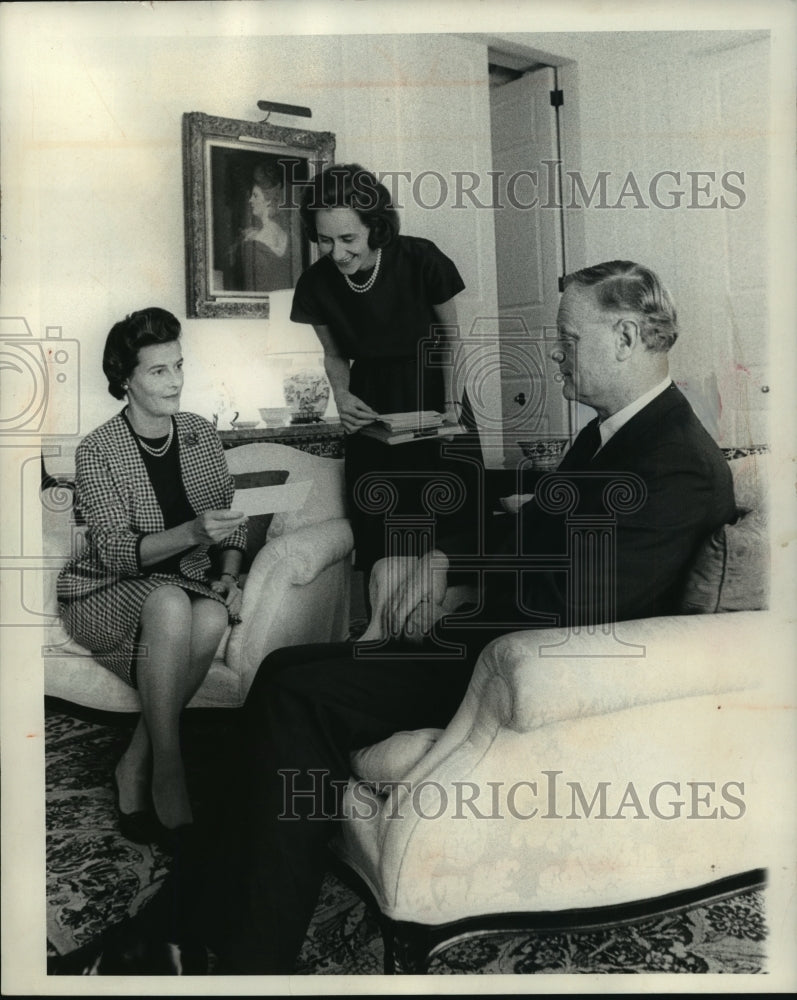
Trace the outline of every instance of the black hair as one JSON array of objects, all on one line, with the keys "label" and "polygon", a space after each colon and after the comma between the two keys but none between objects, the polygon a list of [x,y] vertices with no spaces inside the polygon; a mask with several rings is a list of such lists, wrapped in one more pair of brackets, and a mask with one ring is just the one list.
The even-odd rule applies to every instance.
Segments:
[{"label": "black hair", "polygon": [[112,327],[106,339],[103,355],[103,370],[108,380],[108,392],[120,401],[125,395],[123,384],[132,374],[138,363],[138,355],[141,348],[156,344],[168,343],[179,339],[181,332],[180,323],[174,315],[160,307],[149,307],[132,313]]},{"label": "black hair", "polygon": [[368,244],[371,249],[383,248],[393,241],[400,229],[398,213],[392,204],[390,193],[384,185],[379,182],[374,174],[357,164],[333,165],[318,174],[306,184],[300,207],[300,216],[307,236],[314,244],[319,240],[315,222],[315,214],[318,210],[343,207],[353,209],[369,231]]}]

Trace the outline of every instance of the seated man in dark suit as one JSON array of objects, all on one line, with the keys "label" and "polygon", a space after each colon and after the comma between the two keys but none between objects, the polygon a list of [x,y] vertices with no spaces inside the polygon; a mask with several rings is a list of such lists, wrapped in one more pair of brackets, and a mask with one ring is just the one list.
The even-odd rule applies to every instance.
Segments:
[{"label": "seated man in dark suit", "polygon": [[[627,262],[609,262],[567,276],[558,316],[558,341],[553,355],[560,368],[564,397],[591,406],[598,414],[580,433],[555,472],[540,480],[537,495],[497,529],[493,551],[517,554],[522,573],[482,573],[482,637],[511,613],[518,628],[533,627],[532,610],[556,625],[581,625],[674,613],[692,559],[699,544],[718,525],[734,519],[732,481],[727,462],[669,376],[668,353],[677,338],[676,313],[669,294],[652,271]],[[391,581],[391,594],[383,596],[380,627],[370,627],[369,637],[397,633],[423,601],[441,604],[431,618],[440,617],[445,589],[440,580],[450,563],[457,566],[458,538],[441,541],[440,550],[418,564],[413,578]],[[568,531],[576,516],[581,525],[599,529],[609,514],[614,527],[615,554],[609,593],[602,563],[535,570],[545,557],[568,552]],[[389,564],[378,567],[385,580],[390,574]],[[575,569],[581,586],[572,587]]]},{"label": "seated man in dark suit", "polygon": [[[219,971],[256,974],[291,973],[315,906],[337,810],[337,792],[348,779],[350,753],[403,729],[446,726],[460,704],[480,650],[497,634],[546,623],[575,625],[674,613],[684,577],[698,545],[714,528],[734,518],[732,481],[726,461],[669,377],[667,353],[677,337],[676,314],[669,295],[652,271],[630,262],[610,262],[568,276],[559,309],[557,354],[565,397],[591,405],[599,415],[578,436],[558,469],[508,524],[492,551],[508,558],[512,572],[483,572],[477,612],[465,621],[440,622],[424,641],[290,648],[271,654],[262,664],[245,704],[239,781],[223,835],[201,831],[188,837],[171,877],[146,912],[106,941],[107,955],[92,960],[100,973],[134,939],[178,941],[193,936],[210,945],[221,961]],[[441,615],[446,569],[457,565],[456,545],[426,554],[389,598],[383,624],[387,633],[400,634],[422,620],[426,629]],[[560,561],[568,551],[568,514],[577,514],[580,523],[606,524],[608,501],[613,527],[614,567],[589,562],[579,569],[579,587],[572,586],[573,569]],[[438,640],[454,639],[465,653],[440,658]]]}]

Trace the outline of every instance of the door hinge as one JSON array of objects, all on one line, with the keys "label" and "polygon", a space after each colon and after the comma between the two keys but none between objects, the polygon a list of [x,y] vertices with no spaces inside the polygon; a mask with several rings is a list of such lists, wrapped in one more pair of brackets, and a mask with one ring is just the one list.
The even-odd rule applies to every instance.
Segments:
[{"label": "door hinge", "polygon": [[564,277],[559,275],[558,280],[558,291],[563,294],[564,288]]},{"label": "door hinge", "polygon": [[563,106],[564,101],[563,96],[563,89],[555,89],[550,92],[550,100],[551,106],[555,107],[559,107]]}]

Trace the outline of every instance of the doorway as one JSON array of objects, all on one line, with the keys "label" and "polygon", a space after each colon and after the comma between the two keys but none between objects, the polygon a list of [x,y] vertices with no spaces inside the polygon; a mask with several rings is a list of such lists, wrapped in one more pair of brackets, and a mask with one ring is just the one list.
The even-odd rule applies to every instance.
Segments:
[{"label": "doorway", "polygon": [[558,108],[563,98],[555,67],[489,49],[489,79],[498,308],[505,467],[514,467],[523,459],[525,443],[570,437],[571,419],[568,405],[560,393],[557,365],[552,361],[561,276],[566,272],[562,209],[559,189],[561,164]]}]

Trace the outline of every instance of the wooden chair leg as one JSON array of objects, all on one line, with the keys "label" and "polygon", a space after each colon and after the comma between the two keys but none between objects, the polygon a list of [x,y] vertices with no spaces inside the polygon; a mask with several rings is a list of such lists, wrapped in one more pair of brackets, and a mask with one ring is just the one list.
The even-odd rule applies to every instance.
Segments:
[{"label": "wooden chair leg", "polygon": [[389,975],[410,974],[414,975],[425,974],[428,970],[432,942],[428,934],[419,928],[403,926],[392,921],[384,920],[380,923],[384,947],[384,974]]}]

